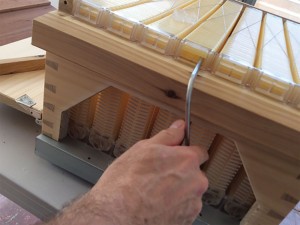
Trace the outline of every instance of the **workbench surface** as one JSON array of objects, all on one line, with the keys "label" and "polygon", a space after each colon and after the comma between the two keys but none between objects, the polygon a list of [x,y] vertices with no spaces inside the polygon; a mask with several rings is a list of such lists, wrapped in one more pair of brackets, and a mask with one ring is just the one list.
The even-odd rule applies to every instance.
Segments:
[{"label": "workbench surface", "polygon": [[35,142],[35,138],[40,132],[40,126],[36,125],[34,118],[0,103],[0,189],[0,193],[4,195],[41,219],[46,219],[56,213],[57,210],[76,197],[81,195],[90,189],[91,185],[69,173],[59,168],[40,158],[34,154]]}]

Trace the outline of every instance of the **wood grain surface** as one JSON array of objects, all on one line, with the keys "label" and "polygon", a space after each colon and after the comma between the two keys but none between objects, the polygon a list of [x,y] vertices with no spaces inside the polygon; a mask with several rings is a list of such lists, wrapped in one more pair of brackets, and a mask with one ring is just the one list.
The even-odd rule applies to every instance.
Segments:
[{"label": "wood grain surface", "polygon": [[19,41],[8,44],[0,47],[0,75],[24,72],[44,69],[45,65],[45,51],[36,47],[31,44],[31,38],[27,38]]},{"label": "wood grain surface", "polygon": [[53,10],[55,8],[50,5],[47,6],[44,6],[40,7],[32,8],[21,10],[10,12],[6,12],[0,13],[0,25],[1,29],[0,34],[0,46],[29,37],[32,35],[32,23],[33,19],[44,14]]},{"label": "wood grain surface", "polygon": [[42,112],[43,106],[44,84],[44,80],[45,74],[44,70],[40,70],[36,71],[6,75],[0,76],[0,102],[4,103],[10,106],[26,113],[30,114],[30,112],[26,110],[15,101],[18,98],[25,94],[26,94],[37,103],[31,108],[40,113]]},{"label": "wood grain surface", "polygon": [[5,12],[14,11],[22,9],[37,7],[41,6],[45,6],[50,5],[50,1],[46,0],[1,0],[0,3],[0,13]]}]

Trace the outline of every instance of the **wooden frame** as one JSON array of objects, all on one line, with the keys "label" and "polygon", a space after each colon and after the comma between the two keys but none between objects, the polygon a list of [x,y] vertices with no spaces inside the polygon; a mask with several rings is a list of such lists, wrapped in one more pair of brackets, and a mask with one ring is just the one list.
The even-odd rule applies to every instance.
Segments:
[{"label": "wooden frame", "polygon": [[[43,133],[58,141],[65,133],[63,128],[62,117],[65,110],[109,86],[113,86],[161,107],[183,115],[184,110],[186,86],[193,67],[182,64],[170,58],[151,51],[106,32],[85,24],[61,12],[54,12],[43,16],[34,21],[33,34],[33,44],[47,51],[46,66],[45,97],[43,119]],[[209,72],[201,71],[195,82],[192,103],[192,121],[235,140],[257,201],[274,211],[279,218],[283,218],[293,207],[300,198],[299,186],[300,182],[300,149],[300,111],[235,85],[213,76]]]}]

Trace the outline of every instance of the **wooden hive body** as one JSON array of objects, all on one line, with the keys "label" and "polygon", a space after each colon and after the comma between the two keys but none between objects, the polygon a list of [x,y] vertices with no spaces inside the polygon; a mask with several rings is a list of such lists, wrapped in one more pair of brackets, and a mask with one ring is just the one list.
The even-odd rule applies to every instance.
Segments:
[{"label": "wooden hive body", "polygon": [[[150,137],[169,124],[173,119],[183,118],[184,112],[186,86],[195,61],[199,59],[192,57],[178,60],[142,46],[144,40],[140,35],[143,29],[135,24],[129,26],[125,36],[120,37],[97,27],[95,22],[93,26],[74,18],[71,14],[74,1],[60,1],[60,11],[48,14],[35,20],[33,34],[33,44],[47,51],[43,121],[43,134],[58,141],[62,139],[70,132],[68,115],[71,115],[71,121],[89,131],[81,139],[91,143],[91,133],[96,134],[92,137],[93,147],[106,146],[106,151],[117,156],[140,139]],[[247,56],[252,65],[232,61],[218,53],[227,52],[237,52],[233,49],[229,50],[226,40],[231,43],[235,29],[243,29],[243,24],[238,23],[244,12],[251,10],[240,4],[235,9],[236,15],[227,19],[228,24],[227,29],[217,34],[225,40],[217,43],[213,53],[202,48],[198,52],[204,52],[204,66],[195,82],[192,101],[192,141],[208,150],[212,158],[203,168],[211,178],[213,199],[217,206],[225,196],[228,211],[241,216],[228,201],[239,197],[247,188],[247,184],[251,185],[256,200],[255,204],[243,220],[243,224],[256,224],[255,215],[263,215],[273,223],[278,222],[293,208],[300,196],[299,188],[300,140],[300,117],[297,80],[289,81],[270,76],[267,71],[258,71],[256,59]],[[113,128],[100,131],[103,123],[100,98],[113,87],[117,97],[107,101],[113,102],[104,113],[112,112],[113,118],[108,119]],[[184,48],[189,50],[193,38],[174,43],[179,50],[173,51],[174,57],[181,58],[180,51]],[[228,168],[219,178],[217,168],[227,154]],[[248,48],[254,50],[262,44],[258,41]],[[245,201],[245,205],[253,204],[254,198],[250,197]],[[292,52],[287,44],[286,56],[290,59]],[[256,22],[264,25],[266,16],[260,15],[262,19]],[[295,65],[291,62],[291,73],[295,76]],[[141,42],[142,45],[128,41],[124,37]],[[82,113],[76,111],[79,102],[82,106]],[[112,139],[105,134],[100,132],[109,132]],[[94,13],[90,18],[96,21]],[[252,28],[259,31],[260,26]],[[205,26],[203,21],[198,27]],[[217,61],[219,66],[212,66]],[[212,194],[206,198],[210,201]],[[248,176],[243,175],[243,169]],[[198,32],[196,27],[193,32]]]}]

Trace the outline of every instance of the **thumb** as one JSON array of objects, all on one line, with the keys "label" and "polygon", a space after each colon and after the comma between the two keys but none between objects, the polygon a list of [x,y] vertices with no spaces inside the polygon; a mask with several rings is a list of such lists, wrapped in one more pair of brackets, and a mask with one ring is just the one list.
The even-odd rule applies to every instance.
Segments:
[{"label": "thumb", "polygon": [[184,137],[184,133],[185,123],[183,120],[178,120],[174,122],[173,122],[171,126],[167,129],[161,131],[157,134],[151,138],[146,141],[149,143],[156,144],[160,144],[164,145],[173,146],[181,144],[182,141]]}]

